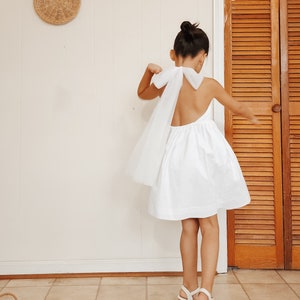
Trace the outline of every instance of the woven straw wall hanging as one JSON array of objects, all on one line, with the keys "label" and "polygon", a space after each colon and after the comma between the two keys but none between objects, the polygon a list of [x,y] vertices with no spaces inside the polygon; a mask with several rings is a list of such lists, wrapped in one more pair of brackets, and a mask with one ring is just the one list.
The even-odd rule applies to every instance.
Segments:
[{"label": "woven straw wall hanging", "polygon": [[80,6],[80,0],[34,0],[34,6],[35,10],[40,18],[44,21],[50,24],[59,25],[65,24],[69,22],[75,18],[78,13]]}]

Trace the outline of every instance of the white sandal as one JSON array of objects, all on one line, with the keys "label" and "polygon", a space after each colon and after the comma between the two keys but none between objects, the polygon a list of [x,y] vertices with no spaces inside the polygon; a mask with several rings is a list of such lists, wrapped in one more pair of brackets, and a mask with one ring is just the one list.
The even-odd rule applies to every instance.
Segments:
[{"label": "white sandal", "polygon": [[198,288],[195,290],[191,292],[184,286],[181,287],[181,288],[185,294],[186,294],[187,298],[183,298],[179,295],[178,294],[178,299],[181,300],[193,300],[193,296],[199,294],[199,293],[201,290],[202,289]]},{"label": "white sandal", "polygon": [[214,300],[214,299],[208,291],[204,288],[200,288],[199,291],[199,293],[201,293],[205,294],[208,298],[208,300]]}]

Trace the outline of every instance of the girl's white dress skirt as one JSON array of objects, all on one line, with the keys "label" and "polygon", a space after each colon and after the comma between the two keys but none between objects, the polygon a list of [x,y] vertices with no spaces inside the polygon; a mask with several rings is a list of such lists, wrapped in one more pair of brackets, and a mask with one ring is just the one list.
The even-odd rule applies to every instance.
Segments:
[{"label": "girl's white dress skirt", "polygon": [[203,218],[211,216],[217,213],[219,209],[233,209],[242,207],[250,202],[250,196],[238,161],[232,149],[214,122],[210,117],[208,111],[196,121],[187,125],[171,127],[170,133],[158,177],[150,192],[149,210],[150,214],[159,219],[172,220],[181,220],[189,218]]}]

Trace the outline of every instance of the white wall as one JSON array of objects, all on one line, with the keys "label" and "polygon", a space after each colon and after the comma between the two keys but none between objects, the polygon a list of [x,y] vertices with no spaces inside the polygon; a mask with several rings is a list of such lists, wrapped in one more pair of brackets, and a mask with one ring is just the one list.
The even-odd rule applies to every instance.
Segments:
[{"label": "white wall", "polygon": [[[58,26],[46,24],[34,12],[32,0],[11,0],[0,2],[0,221],[0,274],[13,274],[85,272],[176,271],[181,270],[178,242],[181,223],[156,220],[147,215],[147,188],[134,183],[122,173],[127,159],[154,105],[139,101],[136,95],[136,88],[147,62],[156,62],[165,67],[171,64],[168,55],[181,22],[186,19],[200,22],[212,41],[214,37],[214,9],[222,8],[222,1],[192,0],[181,1],[177,0],[110,0],[83,0],[78,17],[68,25]],[[222,272],[226,270],[226,258],[225,217],[221,214],[222,232],[222,250],[218,269]],[[209,63],[210,73],[219,56],[212,50]],[[222,109],[216,107],[215,114],[222,127]]]}]

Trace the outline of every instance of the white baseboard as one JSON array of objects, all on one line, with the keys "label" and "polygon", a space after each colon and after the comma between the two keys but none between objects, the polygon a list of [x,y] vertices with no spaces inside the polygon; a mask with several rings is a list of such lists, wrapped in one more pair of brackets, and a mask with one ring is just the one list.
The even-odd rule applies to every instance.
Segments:
[{"label": "white baseboard", "polygon": [[[160,259],[130,259],[108,260],[80,260],[58,261],[28,261],[4,262],[0,262],[0,275],[9,275],[44,274],[89,273],[99,273],[148,272],[182,272],[181,258],[162,258]],[[222,273],[226,272],[226,266],[222,267],[218,266],[218,272]]]},{"label": "white baseboard", "polygon": [[168,258],[163,258],[161,259],[131,259],[109,260],[82,260],[60,261],[28,261],[24,262],[20,261],[16,262],[0,262],[0,275],[10,275],[33,274],[45,274],[78,273],[98,273],[131,272],[177,272],[182,270],[180,258],[176,258],[172,259]]}]

